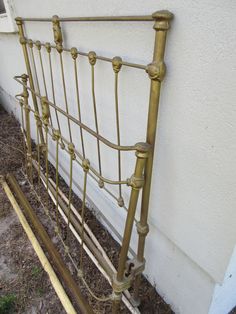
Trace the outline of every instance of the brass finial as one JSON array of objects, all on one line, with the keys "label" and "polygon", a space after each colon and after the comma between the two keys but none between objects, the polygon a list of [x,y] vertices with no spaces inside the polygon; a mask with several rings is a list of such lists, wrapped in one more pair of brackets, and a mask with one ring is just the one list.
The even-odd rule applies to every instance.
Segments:
[{"label": "brass finial", "polygon": [[155,20],[154,29],[157,30],[168,30],[170,28],[170,24],[169,22],[173,19],[174,15],[170,12],[166,10],[160,10],[162,11],[157,11],[152,14],[153,19]]},{"label": "brass finial", "polygon": [[54,137],[58,142],[61,137],[60,131],[58,130],[54,130]]},{"label": "brass finial", "polygon": [[59,17],[56,15],[55,14],[52,18],[53,27],[54,41],[56,45],[56,48],[59,53],[61,53],[63,49],[62,44],[63,42],[61,29],[60,24]]},{"label": "brass finial", "polygon": [[41,43],[38,39],[35,43],[36,46],[39,51],[41,48]]},{"label": "brass finial", "polygon": [[29,47],[32,48],[33,48],[33,41],[30,39],[29,38],[28,43]]},{"label": "brass finial", "polygon": [[73,143],[72,142],[68,144],[68,149],[69,153],[74,161],[76,158],[75,151],[75,147]]},{"label": "brass finial", "polygon": [[122,66],[122,59],[119,57],[117,56],[112,59],[112,64],[114,72],[117,73],[119,72]]},{"label": "brass finial", "polygon": [[138,190],[142,188],[144,184],[144,177],[137,177],[134,175],[131,176],[131,177],[127,179],[127,185],[131,187],[136,190]]},{"label": "brass finial", "polygon": [[45,125],[48,125],[49,121],[49,118],[50,114],[48,100],[46,96],[45,96],[41,97],[42,112],[42,116],[43,122]]},{"label": "brass finial", "polygon": [[104,182],[101,178],[98,182],[99,187],[102,188],[104,187]]},{"label": "brass finial", "polygon": [[27,41],[25,37],[24,36],[20,36],[19,40],[21,45],[26,45]]},{"label": "brass finial", "polygon": [[22,18],[20,17],[16,17],[15,20],[17,25],[22,25],[23,23]]},{"label": "brass finial", "polygon": [[89,61],[91,65],[95,65],[96,61],[96,53],[94,51],[90,51],[88,54]]},{"label": "brass finial", "polygon": [[75,60],[76,59],[78,55],[78,51],[76,47],[72,47],[70,51],[73,59]]},{"label": "brass finial", "polygon": [[29,78],[27,74],[25,74],[25,73],[21,75],[21,78],[23,83],[27,83],[28,78]]},{"label": "brass finial", "polygon": [[88,159],[84,159],[82,162],[82,166],[84,171],[87,172],[89,171],[90,165],[90,161]]},{"label": "brass finial", "polygon": [[151,80],[155,80],[162,81],[164,78],[166,71],[166,67],[164,62],[163,61],[159,62],[153,62],[148,65],[147,64],[146,71],[148,73],[149,77]]},{"label": "brass finial", "polygon": [[46,42],[45,45],[46,50],[49,54],[51,51],[51,44],[48,42]]},{"label": "brass finial", "polygon": [[119,197],[117,200],[117,202],[119,207],[123,207],[124,205],[124,201],[123,197]]}]

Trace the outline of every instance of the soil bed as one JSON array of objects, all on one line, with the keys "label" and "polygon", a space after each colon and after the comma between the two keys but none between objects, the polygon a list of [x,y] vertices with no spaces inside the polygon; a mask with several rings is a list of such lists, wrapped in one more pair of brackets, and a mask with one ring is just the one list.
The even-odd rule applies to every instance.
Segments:
[{"label": "soil bed", "polygon": [[[0,189],[0,281],[0,314],[5,313],[65,313],[46,274],[42,268],[35,253],[16,216],[6,196],[1,188]],[[34,183],[35,191],[30,185],[24,174],[24,164],[23,139],[19,125],[13,116],[8,114],[0,107],[0,175],[5,175],[10,172],[14,173],[21,187],[41,221],[67,265],[81,289],[96,313],[111,313],[111,301],[103,302],[96,301],[88,292],[86,288],[77,277],[77,272],[70,259],[64,250],[64,246],[55,234],[53,225],[45,213],[45,208],[42,204],[46,204],[47,195],[45,190],[42,185],[37,183],[36,172],[34,175]],[[145,278],[142,278],[140,312],[147,314],[160,314],[173,313],[170,308],[157,293],[154,287],[151,286]],[[104,248],[109,257],[116,266],[117,262],[119,250],[119,244],[111,237],[107,231],[99,222],[90,210],[86,208],[86,221]],[[83,255],[85,279],[90,287],[97,296],[102,297],[107,296],[111,293],[111,289],[109,285],[85,253]],[[70,253],[77,265],[79,265],[80,247],[74,237],[70,233],[69,237],[70,249]],[[1,297],[8,297],[13,306],[6,312],[1,312]],[[77,208],[81,208],[81,200],[73,193],[72,200],[73,205]],[[49,199],[49,210],[52,220],[55,221],[55,206]],[[68,187],[62,178],[60,178],[60,187],[64,193],[68,196]],[[61,221],[60,226],[66,242],[66,225]],[[50,165],[50,174],[53,179],[55,175],[55,169]],[[122,305],[121,313],[129,313],[129,311]],[[36,197],[35,189],[40,196],[40,200]]]}]

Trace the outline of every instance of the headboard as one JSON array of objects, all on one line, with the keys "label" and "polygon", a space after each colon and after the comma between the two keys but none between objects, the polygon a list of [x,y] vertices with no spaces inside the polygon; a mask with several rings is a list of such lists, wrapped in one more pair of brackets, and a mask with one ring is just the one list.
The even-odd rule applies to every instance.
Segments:
[{"label": "headboard", "polygon": [[[158,11],[151,15],[143,16],[68,17],[61,18],[55,15],[51,18],[15,18],[19,31],[19,39],[23,51],[27,73],[19,76],[15,76],[15,80],[22,85],[23,91],[21,97],[17,96],[22,112],[22,123],[26,138],[26,171],[30,181],[33,182],[32,175],[33,167],[37,168],[39,180],[43,182],[48,193],[54,199],[56,211],[55,217],[57,225],[56,234],[60,235],[60,222],[58,217],[63,213],[68,227],[68,239],[75,220],[79,223],[78,232],[81,242],[81,253],[85,248],[94,256],[100,270],[112,285],[113,294],[103,301],[112,300],[112,313],[119,313],[121,299],[132,313],[138,313],[140,280],[145,264],[144,252],[145,240],[149,230],[148,223],[148,214],[152,175],[154,150],[156,134],[159,102],[161,85],[165,76],[166,68],[164,61],[164,56],[167,34],[173,14],[167,11]],[[81,51],[75,47],[70,48],[64,45],[63,28],[64,23],[138,22],[143,23],[149,21],[154,21],[154,45],[152,62],[147,65],[129,62],[118,56],[111,58],[98,54],[94,51]],[[98,187],[97,198],[103,193],[107,193],[116,201],[117,205],[126,212],[123,233],[120,237],[121,245],[117,270],[110,262],[89,228],[85,221],[85,216],[88,178],[92,178]],[[121,138],[119,91],[120,74],[125,67],[133,68],[145,72],[150,82],[150,93],[145,127],[146,138],[136,143],[132,142],[128,145],[123,145]],[[111,70],[114,76],[114,90],[112,91],[114,98],[115,129],[116,141],[110,141],[108,134],[100,133],[100,124],[97,105],[96,90],[96,66],[98,61],[111,64]],[[90,126],[83,120],[82,109],[85,105],[81,100],[81,80],[78,64],[79,57],[88,59],[91,83],[90,90],[94,127]],[[60,157],[61,152],[67,155],[69,167],[69,192],[67,200],[67,206],[62,207],[59,183]],[[27,30],[33,22],[47,24],[53,31],[54,43],[44,42],[42,38],[32,40],[26,37]],[[80,186],[81,191],[82,205],[78,210],[74,208],[72,202],[73,179],[75,175],[75,164],[79,165],[83,174],[83,182]],[[107,147],[106,152],[115,152],[116,164],[116,176],[110,177],[104,174],[105,165],[102,158],[101,149],[102,145]],[[73,69],[70,74],[71,79],[69,83],[75,85],[75,103],[71,103],[68,96],[68,83],[65,73],[66,69],[64,59],[65,54],[70,56]],[[123,177],[122,168],[122,162],[131,151],[135,157],[131,171],[132,175],[127,179]],[[130,243],[133,227],[135,222],[138,235],[138,245],[135,254],[130,248]],[[49,166],[49,155],[53,151],[55,158],[55,180],[50,179]],[[31,140],[32,136],[31,132],[34,126],[36,130],[37,154],[33,153]],[[87,134],[96,141],[96,148],[92,150],[86,148]],[[128,186],[130,191],[127,203],[123,196],[124,186]],[[83,264],[78,266],[79,276],[83,277]],[[70,247],[70,242],[66,240],[65,249],[69,255]],[[140,216],[136,218],[136,210],[140,203]],[[58,98],[57,91],[59,87],[62,97]],[[118,186],[116,191],[110,189],[109,186]],[[57,79],[55,82],[55,63],[57,68]],[[128,258],[129,251],[134,254],[132,258]],[[128,290],[133,285],[132,296]],[[41,159],[46,160],[43,167]],[[96,162],[91,161],[96,155]],[[139,194],[141,194],[141,200],[139,204]],[[56,61],[51,60],[56,56]]]}]

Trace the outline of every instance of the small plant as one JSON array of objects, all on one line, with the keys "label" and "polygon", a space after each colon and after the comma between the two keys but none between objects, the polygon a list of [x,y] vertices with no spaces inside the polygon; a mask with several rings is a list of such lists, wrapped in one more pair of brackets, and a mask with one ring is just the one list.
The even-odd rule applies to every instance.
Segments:
[{"label": "small plant", "polygon": [[14,308],[16,299],[16,296],[13,294],[7,294],[9,295],[1,296],[0,299],[0,314],[8,314],[13,313]]},{"label": "small plant", "polygon": [[[45,291],[42,287],[40,288],[38,288],[36,292],[37,292],[38,296],[41,297],[44,295]],[[1,314],[1,311],[0,313]]]},{"label": "small plant", "polygon": [[32,276],[37,277],[39,277],[37,276],[41,273],[42,269],[37,266],[34,266],[31,271]]}]

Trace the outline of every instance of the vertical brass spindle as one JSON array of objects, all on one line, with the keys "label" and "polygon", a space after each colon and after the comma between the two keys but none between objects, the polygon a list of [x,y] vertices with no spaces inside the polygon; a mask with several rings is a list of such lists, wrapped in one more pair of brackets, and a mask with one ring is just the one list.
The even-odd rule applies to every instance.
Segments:
[{"label": "vertical brass spindle", "polygon": [[41,172],[41,168],[40,151],[40,145],[39,132],[39,128],[42,126],[39,114],[36,112],[33,114],[35,115],[36,125],[36,131],[37,147],[37,151],[38,167],[38,190],[40,196],[40,194]]},{"label": "vertical brass spindle", "polygon": [[[62,56],[63,48],[63,40],[61,28],[59,18],[57,15],[54,15],[52,19],[53,28],[54,40],[54,41],[56,45],[56,49],[58,52],[60,57],[61,73],[63,87],[64,97],[66,109],[66,113],[69,114],[68,103],[67,99],[66,88],[64,72],[63,60]],[[72,142],[72,136],[70,122],[69,118],[67,116],[68,128],[69,132],[70,142]]]},{"label": "vertical brass spindle", "polygon": [[35,59],[34,54],[33,46],[33,42],[32,40],[28,40],[28,44],[30,48],[31,57],[33,65],[34,72],[37,91],[41,96],[41,94],[39,82],[37,71]]},{"label": "vertical brass spindle", "polygon": [[[153,58],[153,62],[147,66],[147,72],[151,80],[149,107],[146,142],[151,145],[152,149],[145,168],[145,183],[143,188],[140,220],[137,224],[137,231],[139,235],[137,257],[138,261],[143,262],[144,260],[144,254],[145,240],[149,229],[147,221],[151,184],[153,161],[153,148],[155,144],[156,133],[158,113],[160,93],[161,83],[165,75],[165,71],[164,56],[167,32],[170,26],[170,22],[174,15],[168,11],[157,11],[152,15],[155,22],[154,26],[155,34],[155,42]],[[134,294],[133,298],[135,304],[139,304],[139,290],[141,275],[138,275],[135,281],[134,288]]]},{"label": "vertical brass spindle", "polygon": [[[55,93],[53,77],[52,63],[51,60],[51,47],[50,43],[46,43],[45,46],[46,49],[48,53],[48,57],[50,72],[51,86],[53,101],[54,104],[56,105]],[[57,123],[58,130],[59,130],[61,134],[61,132],[59,120],[57,109],[55,107],[55,112]]]},{"label": "vertical brass spindle", "polygon": [[40,41],[36,41],[35,45],[36,45],[38,51],[40,63],[42,74],[44,86],[44,89],[46,97],[48,98],[46,83],[45,78],[44,68],[43,65],[41,51],[41,43]]},{"label": "vertical brass spindle", "polygon": [[[118,91],[118,74],[121,68],[122,64],[122,59],[119,57],[114,57],[112,61],[112,64],[115,75],[115,103],[116,119],[117,139],[117,143],[120,147],[120,131],[119,114],[119,110]],[[118,150],[118,178],[120,182],[121,180],[121,152],[122,151]],[[120,183],[119,186],[119,193],[118,204],[120,207],[124,206],[124,201],[122,195],[122,188]]]},{"label": "vertical brass spindle", "polygon": [[23,142],[23,149],[25,157],[25,168],[27,172],[27,152],[25,140],[25,130],[24,115],[24,101],[22,100],[20,100],[21,116],[21,124],[22,128]]},{"label": "vertical brass spindle", "polygon": [[79,277],[83,276],[83,262],[84,238],[84,232],[85,214],[85,206],[86,198],[87,180],[87,175],[89,170],[90,164],[89,160],[88,159],[84,159],[82,163],[84,173],[84,177],[83,194],[82,203],[81,216],[82,220],[81,222],[82,226],[81,235],[81,239],[80,258],[80,264],[79,269],[80,267],[80,272]]},{"label": "vertical brass spindle", "polygon": [[[93,103],[94,115],[95,123],[96,133],[99,134],[98,122],[97,115],[96,101],[95,92],[94,67],[96,63],[96,54],[94,51],[90,51],[88,54],[89,62],[91,66],[91,79],[92,93]],[[101,160],[100,146],[100,142],[98,138],[97,139],[97,144],[98,158],[99,172],[100,176],[102,175]],[[99,186],[102,188],[104,186],[104,182],[100,179],[99,182]]]},{"label": "vertical brass spindle", "polygon": [[[35,44],[38,50],[39,57],[41,69],[43,80],[45,94],[47,99],[48,99],[47,86],[46,87],[45,73],[42,59],[41,48],[41,42],[37,40]],[[50,107],[49,110],[49,118],[52,126],[53,128],[52,117],[51,119]]]},{"label": "vertical brass spindle", "polygon": [[67,246],[66,248],[69,253],[69,244],[70,232],[71,214],[71,205],[72,193],[73,175],[73,160],[75,160],[76,159],[75,152],[74,153],[75,148],[73,143],[69,143],[68,148],[68,149],[70,156],[70,177],[69,190],[68,207],[67,224],[67,234],[66,232],[67,238],[66,237],[67,242]]},{"label": "vertical brass spindle", "polygon": [[116,277],[113,280],[113,304],[112,313],[114,314],[118,313],[119,310],[122,291],[126,290],[131,284],[130,279],[125,277],[124,275],[127,258],[130,242],[134,220],[137,204],[140,189],[142,188],[144,183],[143,172],[150,148],[150,146],[146,143],[137,143],[136,160],[136,164],[134,173],[130,179],[128,185],[132,187],[131,193],[126,221],[125,227],[123,235],[123,239],[120,252],[118,268]]},{"label": "vertical brass spindle", "polygon": [[[27,73],[29,77],[29,84],[31,89],[34,90],[34,85],[33,78],[31,70],[30,62],[28,54],[27,45],[27,41],[24,34],[23,23],[22,18],[18,17],[15,19],[18,27],[19,33],[19,39],[22,46],[24,57],[26,65]],[[38,112],[38,105],[36,95],[32,92],[31,91],[34,108],[35,111]],[[40,134],[40,138],[42,143],[44,143],[44,139],[43,135],[42,128],[39,130]]]},{"label": "vertical brass spindle", "polygon": [[58,234],[60,233],[60,227],[59,222],[60,224],[59,217],[59,202],[58,198],[59,194],[58,188],[59,188],[59,153],[59,146],[60,134],[59,130],[55,130],[54,135],[56,142],[56,224],[55,233]]},{"label": "vertical brass spindle", "polygon": [[46,140],[45,144],[46,148],[45,160],[46,168],[46,189],[47,191],[46,196],[47,194],[46,199],[46,210],[47,210],[46,214],[49,215],[49,172],[48,155],[49,157],[48,151],[49,153],[48,146],[48,125],[46,125],[45,128],[45,134]]},{"label": "vertical brass spindle", "polygon": [[[66,113],[69,114],[69,110],[68,105],[66,89],[65,81],[64,70],[62,55],[62,51],[59,53],[60,57],[61,73],[62,81],[63,85],[64,97],[66,108]],[[68,128],[69,132],[70,142],[72,142],[72,136],[70,123],[70,119],[68,118],[67,117],[68,124]]]},{"label": "vertical brass spindle", "polygon": [[[77,68],[77,64],[76,60],[78,56],[78,53],[77,48],[73,47],[72,49],[71,47],[71,54],[74,61],[74,71],[75,75],[76,93],[77,102],[78,110],[78,114],[79,120],[81,123],[81,113],[80,104],[79,91],[78,74]],[[84,159],[85,157],[84,141],[83,138],[83,130],[80,126],[80,135],[81,139],[82,153]]]},{"label": "vertical brass spindle", "polygon": [[45,158],[46,176],[46,183],[47,197],[46,201],[47,203],[46,210],[46,214],[49,215],[49,177],[48,158],[48,128],[50,115],[50,111],[48,103],[48,99],[47,97],[43,97],[41,98],[42,110],[42,116],[45,132],[46,141],[45,144]]}]

